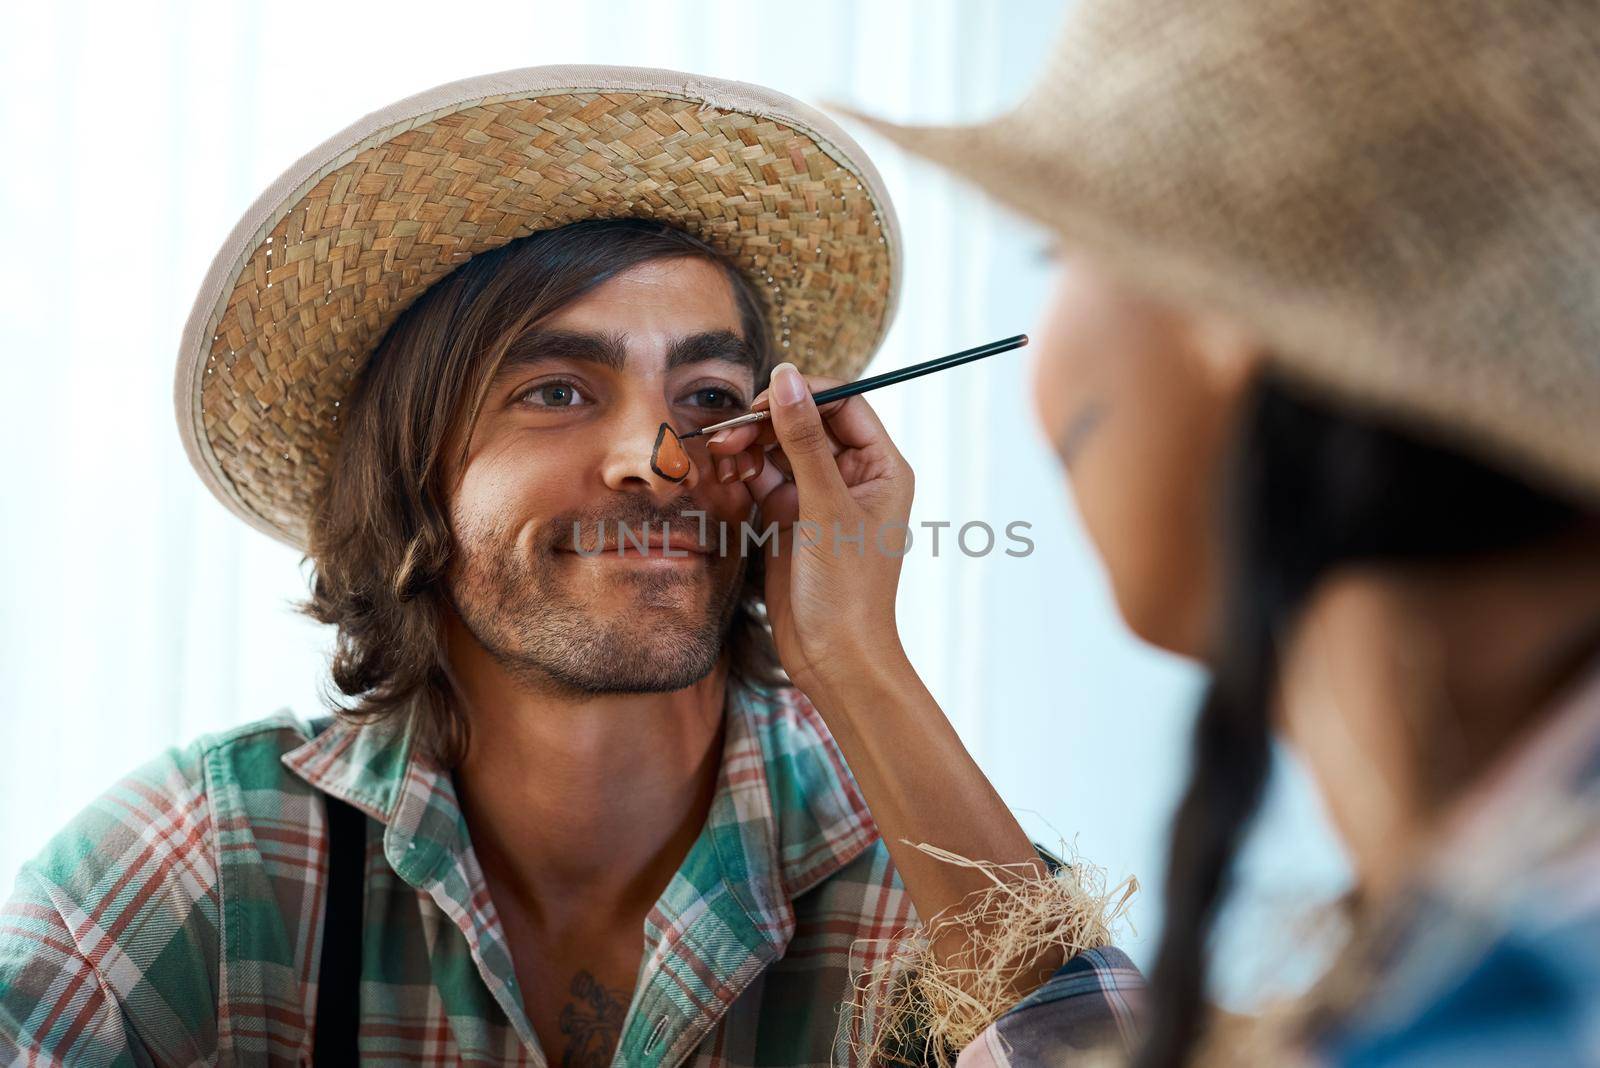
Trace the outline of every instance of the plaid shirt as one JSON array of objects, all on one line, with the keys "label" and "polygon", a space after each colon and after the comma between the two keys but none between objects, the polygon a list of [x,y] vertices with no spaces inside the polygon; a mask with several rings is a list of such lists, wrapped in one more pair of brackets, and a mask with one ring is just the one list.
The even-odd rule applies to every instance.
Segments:
[{"label": "plaid shirt", "polygon": [[1000,1018],[959,1055],[956,1068],[1012,1068],[1121,1060],[1120,1055],[1137,1045],[1136,1029],[1146,983],[1127,955],[1112,946],[1084,951],[1066,962],[1047,983]]},{"label": "plaid shirt", "polygon": [[1363,985],[1360,998],[1313,1034],[1310,1051],[1315,1062],[1357,1068],[1433,1064],[1460,1066],[1600,1065],[1600,666],[1598,661],[1526,741],[1452,809],[1437,847],[1411,890],[1388,911],[1371,939],[1373,980]]},{"label": "plaid shirt", "polygon": [[[357,727],[321,718],[308,727],[286,712],[173,749],[127,776],[78,815],[22,872],[0,919],[0,1062],[85,1064],[306,1063],[311,1056],[327,867],[323,792],[344,799],[369,815],[359,1044],[365,1060],[421,1065],[544,1063],[525,1012],[509,948],[473,852],[450,776],[417,746],[404,722]],[[643,961],[614,1062],[629,1065],[824,1065],[854,1063],[846,1031],[870,1032],[873,1020],[840,1018],[855,976],[880,960],[892,935],[919,922],[853,779],[818,714],[796,690],[764,695],[730,684],[725,745],[716,795],[705,827],[645,923]]]}]

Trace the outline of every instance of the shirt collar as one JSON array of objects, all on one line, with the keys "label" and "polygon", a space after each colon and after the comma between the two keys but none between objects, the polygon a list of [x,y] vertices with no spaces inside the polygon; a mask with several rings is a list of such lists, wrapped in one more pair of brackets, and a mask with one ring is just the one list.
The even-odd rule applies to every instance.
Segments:
[{"label": "shirt collar", "polygon": [[1533,969],[1551,965],[1552,930],[1595,907],[1595,872],[1600,869],[1600,662],[1599,658],[1555,702],[1539,724],[1445,809],[1436,835],[1406,891],[1381,904],[1378,914],[1364,922],[1362,965],[1373,973],[1342,1024],[1334,1024],[1329,1036],[1356,1026],[1369,1036],[1412,1024],[1462,988],[1463,977],[1479,973],[1494,952],[1511,947],[1513,958]]},{"label": "shirt collar", "polygon": [[1557,699],[1541,724],[1484,774],[1469,792],[1449,808],[1443,824],[1435,865],[1441,884],[1455,887],[1455,892],[1489,898],[1510,892],[1518,881],[1505,878],[1506,871],[1527,872],[1582,843],[1592,852],[1597,843],[1594,832],[1600,804],[1600,658],[1596,658]]},{"label": "shirt collar", "polygon": [[492,906],[481,869],[469,845],[468,832],[449,773],[419,741],[416,716],[419,705],[415,703],[388,719],[356,724],[336,717],[313,738],[282,756],[283,764],[315,788],[350,803],[383,825],[383,852],[392,869],[405,882],[428,895],[465,936],[471,954],[489,991],[528,1049],[538,1046],[525,1012],[509,944]]},{"label": "shirt collar", "polygon": [[[758,691],[729,681],[724,744],[717,788],[705,826],[681,868],[646,919],[644,977],[670,975],[687,952],[718,986],[723,1007],[770,962],[783,954],[795,929],[794,899],[859,857],[879,837],[864,800],[820,714],[800,692],[787,688]],[[429,895],[462,931],[490,991],[530,1050],[538,1047],[525,1013],[510,951],[475,856],[450,774],[418,740],[413,709],[386,721],[356,725],[336,718],[308,741],[282,756],[284,765],[315,788],[356,806],[384,826],[383,851],[396,875]],[[670,1019],[673,1043],[693,1043],[721,1013],[702,1012],[683,1016],[678,998],[657,988],[672,982],[651,982],[635,1007],[650,1019]],[[725,896],[738,905],[731,913],[716,902]],[[715,923],[720,937],[705,937]]]},{"label": "shirt collar", "polygon": [[[709,823],[725,846],[736,846],[742,875],[765,894],[794,897],[828,876],[877,838],[877,829],[833,736],[805,695],[786,687],[767,692],[729,683],[722,767]],[[414,709],[371,724],[336,718],[307,742],[283,755],[283,764],[309,784],[357,807],[384,826],[384,850],[401,878],[422,877],[445,855],[465,851],[469,839],[450,775],[419,742]]]},{"label": "shirt collar", "polygon": [[[730,680],[727,688],[726,733],[717,790],[708,822],[722,848],[732,850],[739,880],[764,897],[793,898],[834,872],[878,837],[876,826],[833,737],[808,699],[792,687],[760,691]],[[469,839],[450,775],[419,743],[414,707],[385,720],[359,724],[336,718],[311,739],[282,756],[283,764],[313,787],[352,804],[383,825],[385,853],[398,874],[415,885],[443,860],[466,851]]]},{"label": "shirt collar", "polygon": [[[794,929],[792,901],[860,855],[879,835],[856,784],[820,714],[802,694],[790,688],[760,691],[730,683],[719,782],[702,836],[710,840],[727,887],[759,931],[781,953]],[[652,913],[652,925],[672,926],[682,918],[672,914],[673,906],[687,901],[668,892]]]}]

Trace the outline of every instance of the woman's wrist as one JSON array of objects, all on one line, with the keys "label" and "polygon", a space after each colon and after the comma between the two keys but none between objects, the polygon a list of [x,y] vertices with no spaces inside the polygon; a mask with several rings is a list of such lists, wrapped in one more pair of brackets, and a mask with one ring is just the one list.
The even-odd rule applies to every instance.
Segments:
[{"label": "woman's wrist", "polygon": [[880,705],[886,697],[901,697],[925,691],[921,680],[900,642],[897,631],[873,641],[859,641],[839,654],[823,657],[800,687],[824,715],[830,717],[849,717],[853,712],[867,711]]}]

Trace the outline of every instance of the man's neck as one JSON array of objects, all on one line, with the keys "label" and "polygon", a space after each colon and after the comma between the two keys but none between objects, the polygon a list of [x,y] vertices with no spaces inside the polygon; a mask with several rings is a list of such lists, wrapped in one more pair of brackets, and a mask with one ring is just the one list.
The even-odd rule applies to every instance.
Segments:
[{"label": "man's neck", "polygon": [[468,653],[468,662],[453,665],[470,701],[472,740],[467,758],[453,774],[477,859],[494,882],[511,890],[517,907],[539,924],[560,924],[570,912],[634,917],[646,911],[658,899],[703,827],[716,789],[722,754],[725,666],[688,688],[668,693],[579,696],[554,689],[530,693],[485,656],[479,662]]}]

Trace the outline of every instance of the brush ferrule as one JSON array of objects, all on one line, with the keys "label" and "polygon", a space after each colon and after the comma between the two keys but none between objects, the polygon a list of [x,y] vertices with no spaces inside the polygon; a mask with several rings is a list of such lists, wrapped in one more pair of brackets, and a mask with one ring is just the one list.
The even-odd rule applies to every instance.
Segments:
[{"label": "brush ferrule", "polygon": [[680,435],[680,437],[691,437],[711,435],[726,429],[761,421],[769,417],[767,411],[763,410],[749,413],[693,431]]}]

